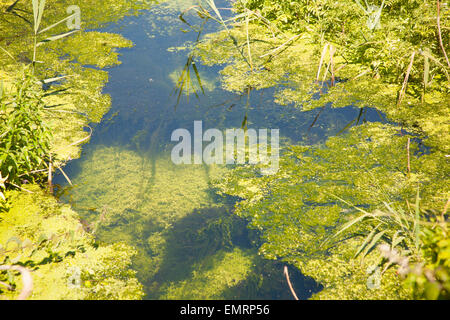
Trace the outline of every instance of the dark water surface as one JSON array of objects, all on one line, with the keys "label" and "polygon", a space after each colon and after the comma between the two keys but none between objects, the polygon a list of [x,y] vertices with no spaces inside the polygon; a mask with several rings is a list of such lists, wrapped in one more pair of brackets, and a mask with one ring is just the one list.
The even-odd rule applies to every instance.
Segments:
[{"label": "dark water surface", "polygon": [[[94,134],[89,144],[84,146],[82,156],[68,165],[67,172],[73,179],[74,187],[65,189],[63,199],[70,202],[88,223],[100,225],[96,233],[99,241],[111,242],[124,241],[137,248],[138,253],[133,264],[143,285],[148,299],[210,298],[249,299],[292,299],[283,272],[283,263],[262,260],[257,254],[258,237],[255,233],[246,229],[245,222],[232,215],[233,199],[224,199],[214,194],[209,181],[221,177],[226,169],[215,166],[197,165],[176,166],[170,161],[171,133],[178,128],[185,128],[193,132],[193,120],[203,120],[203,128],[240,128],[246,114],[249,128],[279,128],[282,140],[294,142],[303,141],[319,142],[328,135],[335,134],[360,112],[352,108],[329,110],[321,116],[313,128],[307,131],[318,111],[302,112],[292,107],[273,104],[272,89],[251,92],[250,104],[246,107],[246,98],[221,90],[219,67],[207,67],[197,63],[206,94],[182,96],[179,105],[173,93],[176,81],[189,55],[189,50],[182,50],[194,42],[197,35],[193,32],[186,33],[179,30],[186,27],[178,18],[179,13],[191,5],[193,1],[168,1],[137,17],[128,17],[101,30],[121,34],[134,42],[134,48],[120,50],[122,64],[109,70],[109,82],[103,92],[112,96],[112,107],[101,124],[94,126]],[[318,288],[313,281],[305,278],[297,271],[290,269],[291,279],[300,298],[306,298]],[[212,21],[207,27],[209,33],[220,27]],[[218,6],[229,6],[228,1],[220,1]]]}]

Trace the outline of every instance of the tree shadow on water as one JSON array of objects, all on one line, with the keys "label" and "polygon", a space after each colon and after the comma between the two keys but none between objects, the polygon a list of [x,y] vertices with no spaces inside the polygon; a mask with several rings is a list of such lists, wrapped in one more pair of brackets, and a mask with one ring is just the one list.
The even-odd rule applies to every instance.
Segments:
[{"label": "tree shadow on water", "polygon": [[[157,290],[149,293],[149,298],[156,298],[162,294],[161,290],[165,284],[189,279],[197,267],[201,264],[203,273],[215,265],[202,263],[211,259],[206,259],[220,252],[231,251],[237,247],[248,252],[254,252],[253,265],[251,271],[245,279],[226,289],[220,294],[227,299],[293,299],[283,272],[285,264],[275,261],[267,260],[258,256],[257,250],[250,240],[256,238],[253,231],[248,229],[246,221],[234,215],[224,206],[213,207],[195,210],[190,214],[176,222],[165,237],[165,247],[163,259],[159,270],[152,279],[152,290]],[[298,269],[289,267],[290,280],[300,299],[306,299],[319,290],[318,284],[313,280],[302,275]]]},{"label": "tree shadow on water", "polygon": [[236,246],[247,248],[251,247],[248,237],[248,231],[245,221],[230,213],[227,208],[219,206],[195,210],[190,214],[174,223],[170,231],[166,237],[164,259],[159,271],[154,277],[158,282],[175,281],[181,280],[189,276],[195,263],[204,259],[216,253],[220,250],[229,250]]},{"label": "tree shadow on water", "polygon": [[[278,261],[267,260],[258,256],[251,274],[246,279],[235,286],[228,289],[224,294],[228,299],[239,300],[295,300],[291,292],[286,278],[283,271],[286,264]],[[321,291],[321,286],[311,278],[305,276],[296,268],[292,267],[288,267],[289,271],[289,278],[292,284],[294,290],[297,296],[301,300],[305,300],[311,297],[312,294]]]}]

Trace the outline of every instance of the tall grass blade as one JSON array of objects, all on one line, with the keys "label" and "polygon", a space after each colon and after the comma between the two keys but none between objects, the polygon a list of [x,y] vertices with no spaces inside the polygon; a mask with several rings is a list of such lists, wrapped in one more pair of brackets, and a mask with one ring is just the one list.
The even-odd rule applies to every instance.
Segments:
[{"label": "tall grass blade", "polygon": [[15,2],[8,7],[5,11],[7,12],[11,12],[14,8],[16,5],[20,0],[16,0]]},{"label": "tall grass blade", "polygon": [[393,249],[405,239],[405,237],[401,236],[398,235],[402,232],[400,231],[401,230],[397,231],[394,235],[392,239],[391,248],[392,249]]},{"label": "tall grass blade", "polygon": [[72,186],[73,186],[73,185],[70,179],[60,166],[57,166],[57,167],[63,175],[67,182]]},{"label": "tall grass blade", "polygon": [[38,34],[41,34],[49,30],[50,30],[64,22],[72,18],[77,14],[75,13],[61,20],[60,21],[53,24],[39,31]]},{"label": "tall grass blade", "polygon": [[419,51],[421,55],[422,55],[427,58],[431,60],[441,67],[444,72],[445,72],[447,79],[448,80],[450,81],[450,76],[447,70],[447,69],[444,64],[443,64],[435,57],[429,52],[427,51]]},{"label": "tall grass blade", "polygon": [[215,4],[214,0],[206,0],[206,1],[208,4],[212,9],[218,17],[223,24],[226,29],[227,27],[217,7]]},{"label": "tall grass blade", "polygon": [[46,84],[54,82],[67,78],[69,76],[61,76],[59,77],[50,78],[42,80],[41,79],[41,83]]},{"label": "tall grass blade", "polygon": [[399,95],[399,99],[397,105],[400,105],[406,92],[407,84],[409,79],[410,73],[412,69],[414,61],[415,53],[416,53],[414,50],[411,56],[410,63],[407,69],[407,70],[402,87]]},{"label": "tall grass blade", "polygon": [[349,122],[346,126],[337,133],[337,135],[339,135],[346,131],[355,121],[355,119],[353,119],[353,120]]},{"label": "tall grass blade", "polygon": [[246,34],[247,46],[249,59],[249,63],[252,71],[253,71],[253,66],[251,50],[250,44],[249,29],[249,15],[247,15],[246,18]]},{"label": "tall grass blade", "polygon": [[400,210],[394,210],[388,203],[384,202],[383,203],[389,212],[390,216],[394,218],[400,227],[401,226],[404,230],[408,230],[410,228],[409,221],[408,217],[406,215],[403,210],[399,209]]},{"label": "tall grass blade", "polygon": [[367,15],[367,12],[363,5],[361,4],[359,0],[355,0],[355,3],[359,6],[361,10],[365,12]]},{"label": "tall grass blade", "polygon": [[37,42],[37,46],[40,46],[44,44],[45,43],[55,41],[66,37],[76,32],[81,31],[79,30],[72,30],[72,31],[65,33],[49,37],[49,38],[43,40],[38,43]]},{"label": "tall grass blade", "polygon": [[386,230],[385,230],[376,234],[373,238],[370,244],[367,246],[362,255],[363,257],[367,256],[368,253],[375,247],[378,242],[386,232]]},{"label": "tall grass blade", "polygon": [[43,15],[45,7],[46,0],[40,0],[39,10],[37,18],[37,22],[35,26],[35,33],[37,33],[39,29],[40,25]]},{"label": "tall grass blade", "polygon": [[420,239],[420,212],[419,201],[420,203],[419,187],[417,190],[417,193],[415,205],[415,219],[414,223],[415,237],[415,242],[416,250],[419,250],[420,242],[419,243]]},{"label": "tall grass blade", "polygon": [[426,55],[424,58],[424,76],[423,74],[424,90],[425,90],[429,83],[429,79],[430,67],[429,59]]},{"label": "tall grass blade", "polygon": [[383,8],[384,8],[385,0],[383,0],[383,1],[378,11],[377,10],[377,14],[373,23],[373,28],[375,28],[378,24],[380,20]]},{"label": "tall grass blade", "polygon": [[344,225],[334,236],[335,237],[342,233],[357,223],[363,220],[368,217],[371,217],[371,214],[367,214],[369,213],[365,214],[364,214],[350,221],[345,224]]},{"label": "tall grass blade", "polygon": [[322,51],[320,60],[317,74],[316,79],[317,83],[319,81],[320,77],[321,69],[323,64],[324,58],[328,48],[328,44],[325,44],[325,45]]},{"label": "tall grass blade", "polygon": [[265,54],[260,56],[260,58],[262,58],[269,55],[272,55],[278,51],[283,48],[291,42],[292,42],[296,40],[303,34],[299,34],[292,37],[282,44],[276,48]]},{"label": "tall grass blade", "polygon": [[196,76],[198,83],[203,94],[205,94],[205,93],[201,80],[198,70],[195,63],[192,63],[192,66]]},{"label": "tall grass blade", "polygon": [[365,109],[364,107],[362,108],[360,108],[360,112],[359,113],[356,121],[356,125],[358,125],[362,115]]},{"label": "tall grass blade", "polygon": [[365,239],[364,241],[357,251],[354,256],[354,258],[357,258],[361,252],[362,252],[369,242],[370,241],[371,241],[375,234],[377,230],[381,224],[378,224],[369,234]]},{"label": "tall grass blade", "polygon": [[36,34],[37,32],[37,24],[39,9],[39,0],[32,0],[33,13],[34,23],[34,30]]},{"label": "tall grass blade", "polygon": [[10,53],[5,49],[1,46],[0,45],[0,50],[1,48],[3,52],[4,51],[9,57],[15,61],[16,60],[12,55],[11,53]]}]

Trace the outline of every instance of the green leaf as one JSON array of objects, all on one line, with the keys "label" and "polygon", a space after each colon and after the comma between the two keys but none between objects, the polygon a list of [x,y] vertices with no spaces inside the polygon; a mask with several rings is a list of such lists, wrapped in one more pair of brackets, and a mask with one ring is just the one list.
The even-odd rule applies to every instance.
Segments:
[{"label": "green leaf", "polygon": [[[39,29],[39,28],[42,18],[44,12],[45,4],[46,1],[44,0],[40,0],[39,5],[37,5],[37,3],[38,1],[33,0],[33,6],[35,21],[34,28],[35,34],[37,34]],[[38,11],[36,15],[35,9],[36,11],[36,6]],[[36,5],[35,3],[36,1]]]},{"label": "green leaf", "polygon": [[38,34],[40,34],[52,29],[53,28],[70,19],[77,15],[77,13],[75,13],[71,15],[53,24],[46,28],[39,31]]},{"label": "green leaf", "polygon": [[32,0],[33,11],[34,23],[34,28],[36,34],[37,32],[37,23],[39,11],[39,0]]},{"label": "green leaf", "polygon": [[378,228],[381,224],[378,224],[369,234],[365,239],[364,241],[357,251],[354,256],[354,258],[358,257],[358,255],[362,252],[369,242],[370,241],[371,241],[376,232]]},{"label": "green leaf", "polygon": [[381,238],[386,232],[386,230],[385,230],[376,234],[373,238],[370,244],[367,246],[362,255],[364,257],[376,246],[378,242]]},{"label": "green leaf", "polygon": [[205,94],[204,88],[203,88],[200,76],[197,68],[195,62],[193,62],[192,65],[194,71],[199,85],[203,94]]}]

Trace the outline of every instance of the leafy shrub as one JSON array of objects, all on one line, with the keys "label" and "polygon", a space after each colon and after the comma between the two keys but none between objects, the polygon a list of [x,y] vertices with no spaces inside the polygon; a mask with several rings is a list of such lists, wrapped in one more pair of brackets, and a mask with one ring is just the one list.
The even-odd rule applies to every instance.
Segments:
[{"label": "leafy shrub", "polygon": [[412,287],[416,298],[435,299],[450,299],[450,240],[448,236],[450,230],[448,223],[436,223],[435,228],[427,228],[423,230],[422,242],[423,244],[422,250],[424,257],[424,262],[412,266],[406,278],[406,283]]},{"label": "leafy shrub", "polygon": [[35,182],[42,178],[41,172],[48,168],[47,164],[50,154],[50,132],[42,120],[42,115],[44,107],[43,97],[43,93],[38,84],[36,79],[29,72],[25,70],[16,81],[10,93],[0,92],[0,170],[1,176],[5,181],[5,186],[0,186],[0,188],[13,187],[21,185],[23,181]]}]

